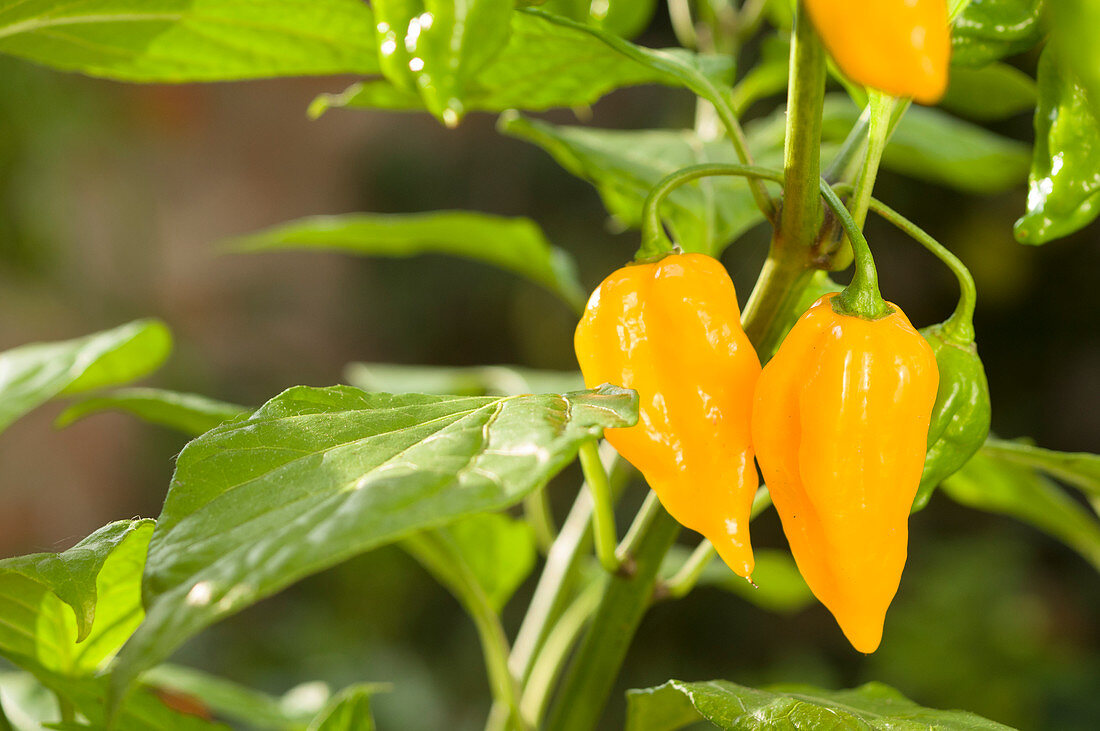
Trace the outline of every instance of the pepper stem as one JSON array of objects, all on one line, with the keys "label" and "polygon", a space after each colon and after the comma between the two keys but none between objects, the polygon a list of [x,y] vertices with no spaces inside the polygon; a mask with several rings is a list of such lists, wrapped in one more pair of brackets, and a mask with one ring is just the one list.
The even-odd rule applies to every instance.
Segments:
[{"label": "pepper stem", "polygon": [[882,298],[879,289],[877,272],[872,255],[865,237],[857,224],[832,188],[822,180],[821,191],[827,203],[837,217],[852,245],[854,257],[855,269],[851,283],[833,299],[833,308],[836,313],[874,320],[884,317],[892,311]]},{"label": "pepper stem", "polygon": [[674,246],[667,236],[662,225],[660,215],[660,206],[667,196],[679,186],[703,177],[716,176],[734,176],[766,180],[781,183],[784,175],[778,170],[751,165],[712,163],[687,167],[670,174],[664,178],[651,190],[644,203],[642,217],[642,242],[635,257],[635,261],[642,262],[661,258],[673,252]]},{"label": "pepper stem", "polygon": [[877,199],[871,198],[869,202],[869,209],[910,236],[938,258],[948,267],[957,279],[960,290],[960,297],[954,312],[942,325],[942,331],[945,337],[964,345],[973,342],[975,335],[973,320],[976,302],[976,287],[971,273],[959,258],[917,225]]},{"label": "pepper stem", "polygon": [[622,562],[617,555],[616,550],[618,541],[614,515],[614,508],[609,480],[600,459],[596,441],[590,440],[581,445],[579,452],[580,464],[594,504],[593,519],[594,540],[597,557],[605,570],[613,574],[618,573],[622,567]]}]

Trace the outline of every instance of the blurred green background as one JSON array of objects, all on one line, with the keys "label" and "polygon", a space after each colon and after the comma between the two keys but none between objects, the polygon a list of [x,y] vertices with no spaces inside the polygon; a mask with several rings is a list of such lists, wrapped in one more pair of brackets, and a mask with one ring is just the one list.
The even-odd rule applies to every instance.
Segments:
[{"label": "blurred green background", "polygon": [[[589,287],[633,254],[638,235],[614,231],[592,187],[561,170],[543,151],[496,133],[492,116],[475,115],[450,132],[426,116],[334,112],[308,122],[304,109],[316,93],[343,89],[345,78],[176,87],[129,86],[63,75],[3,58],[0,68],[0,347],[73,337],[153,314],[166,320],[177,336],[175,355],[153,384],[255,405],[292,384],[335,384],[349,360],[451,365],[502,363],[572,369],[572,315],[551,296],[513,276],[472,263],[429,257],[403,261],[362,260],[327,254],[225,255],[217,242],[304,215],[361,211],[408,212],[455,208],[531,217],[576,257]],[[777,616],[712,588],[652,609],[640,630],[619,688],[723,677],[739,683],[808,682],[835,688],[880,679],[928,706],[964,708],[1021,728],[1094,729],[1100,724],[1100,575],[1070,549],[1012,520],[967,511],[940,497],[911,521],[910,563],[888,619],[883,647],[871,658],[855,655],[823,607]],[[318,678],[338,686],[358,680],[393,681],[395,689],[375,702],[382,729],[474,729],[482,726],[489,698],[475,632],[455,601],[402,552],[387,547],[317,576],[210,630],[182,651],[177,659],[274,693]],[[1100,451],[1100,230],[1096,226],[1038,250],[1014,243],[1011,228],[1024,206],[1024,186],[998,197],[967,195],[883,173],[876,194],[927,228],[971,265],[980,288],[977,328],[994,400],[994,431],[1005,437],[1027,436],[1055,449]],[[60,432],[51,427],[55,405],[20,420],[0,440],[0,556],[63,549],[110,519],[158,513],[182,438],[119,415],[100,415]],[[899,303],[918,327],[945,318],[957,295],[952,277],[918,246],[873,219],[868,228],[887,298]],[[616,92],[583,116],[596,127],[690,126],[694,100],[680,91],[647,87]],[[744,302],[766,251],[768,231],[757,229],[731,247],[724,257]],[[559,519],[570,502],[580,476],[571,468],[549,487]],[[761,546],[785,546],[773,512],[753,527]],[[1031,142],[1031,119],[1025,113],[995,127],[1002,134]],[[665,17],[639,40],[654,47],[675,44]],[[529,580],[505,613],[508,629],[516,628],[534,582]],[[606,723],[616,728],[624,704],[617,693]],[[642,496],[636,485],[624,503],[623,522]],[[753,106],[750,117],[770,112],[775,103]],[[573,113],[557,112],[553,121],[575,122]],[[1033,72],[1033,56],[1013,61]]]}]

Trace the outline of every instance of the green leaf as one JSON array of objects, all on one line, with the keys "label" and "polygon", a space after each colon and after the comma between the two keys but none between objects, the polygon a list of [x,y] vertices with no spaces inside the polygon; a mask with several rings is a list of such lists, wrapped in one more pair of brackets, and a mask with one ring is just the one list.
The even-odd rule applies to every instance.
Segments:
[{"label": "green leaf", "polygon": [[371,696],[380,690],[379,684],[362,684],[347,688],[335,697],[332,701],[309,725],[308,731],[374,731],[375,727],[370,704]]},{"label": "green leaf", "polygon": [[[311,683],[305,686],[311,692],[301,693],[303,686],[293,689],[282,697],[277,697],[240,685],[229,680],[194,669],[170,664],[161,664],[142,675],[143,685],[197,698],[220,717],[241,723],[253,728],[275,731],[299,731],[310,722],[329,700],[329,689],[324,683]],[[303,695],[309,696],[311,701],[317,698],[318,702],[304,706],[295,700]]]},{"label": "green leaf", "polygon": [[55,427],[63,428],[91,415],[105,411],[120,411],[129,413],[147,422],[170,428],[190,435],[197,436],[225,422],[247,414],[249,409],[199,395],[149,388],[133,388],[119,390],[106,395],[84,399],[70,406],[57,417]]},{"label": "green leaf", "polygon": [[69,395],[136,380],[155,370],[166,360],[172,345],[171,336],[166,326],[158,320],[138,320],[114,329],[67,341],[30,344],[0,353],[0,431],[34,408],[59,395]]},{"label": "green leaf", "polygon": [[1055,45],[1050,43],[1043,51],[1038,69],[1039,101],[1035,116],[1036,140],[1030,174],[1026,214],[1015,223],[1015,236],[1022,244],[1041,244],[1068,235],[1092,222],[1100,212],[1100,122],[1090,105],[1088,95],[1071,70],[1065,67]]},{"label": "green leaf", "polygon": [[[683,79],[669,72],[669,64],[699,72],[716,83],[732,76],[732,60],[721,57],[700,57],[680,49],[656,52],[614,38],[634,51],[633,55],[625,54],[596,35],[601,31],[565,21],[555,21],[552,16],[536,11],[512,13],[511,33],[507,44],[489,65],[484,68],[461,100],[465,111],[499,112],[510,109],[541,111],[558,107],[580,107],[590,105],[609,92],[619,88],[654,83],[683,86]],[[310,107],[310,114],[315,117],[334,107],[415,111],[425,109],[425,104],[415,92],[384,80],[358,83],[339,94],[319,96]]]},{"label": "green leaf", "polygon": [[[620,225],[634,228],[640,224],[642,205],[650,190],[665,176],[684,167],[705,162],[737,163],[736,152],[727,140],[703,141],[688,130],[649,130],[639,131],[605,130],[573,126],[560,126],[516,115],[501,117],[500,127],[504,133],[540,146],[568,171],[592,183],[598,190],[607,209]],[[743,179],[730,177],[709,177],[678,187],[667,198],[662,209],[663,218],[684,250],[716,255],[731,241],[764,219],[754,203],[748,184]],[[765,149],[753,148],[759,165],[779,164],[782,159],[782,142]]]},{"label": "green leaf", "polygon": [[[33,673],[43,683],[101,728],[107,688],[106,677],[95,677],[142,620],[141,580],[147,549],[153,530],[152,519],[112,522],[61,554],[36,554],[0,560],[0,656]],[[119,728],[130,730],[211,728],[208,723],[178,715],[145,690],[131,695],[120,712]]]},{"label": "green leaf", "polygon": [[10,725],[6,729],[0,721],[0,731],[39,731],[44,724],[59,718],[59,708],[56,696],[29,672],[18,671],[0,673],[0,697]]},{"label": "green leaf", "polygon": [[232,241],[229,245],[244,251],[299,250],[338,251],[371,256],[406,257],[424,254],[442,254],[467,258],[496,266],[530,279],[560,297],[574,309],[583,309],[584,293],[576,275],[574,262],[567,252],[551,245],[538,225],[527,218],[510,218],[463,211],[435,211],[421,214],[353,214],[302,219]]},{"label": "green leaf", "polygon": [[580,444],[599,435],[604,427],[624,427],[637,421],[635,393],[608,386],[594,391],[497,399],[417,395],[369,394],[350,387],[292,388],[268,402],[248,419],[220,426],[190,443],[180,455],[162,515],[150,546],[144,588],[147,618],[116,659],[113,676],[116,702],[137,674],[159,662],[195,633],[308,575],[416,531],[442,525],[464,516],[507,508],[544,483],[573,459]]},{"label": "green leaf", "polygon": [[952,37],[952,63],[957,66],[981,66],[1005,56],[1021,53],[1035,46],[1042,38],[1041,14],[1042,0],[971,0],[960,15],[956,17]]},{"label": "green leaf", "polygon": [[1003,440],[990,438],[984,444],[981,451],[990,456],[1038,470],[1079,489],[1092,497],[1100,497],[1100,455],[1083,452],[1067,453],[1040,448],[1024,442]]},{"label": "green leaf", "polygon": [[388,79],[399,88],[417,92],[429,111],[448,126],[456,126],[466,112],[465,97],[478,75],[498,54],[508,41],[514,0],[467,0],[461,3],[450,0],[373,0],[372,4],[376,17],[376,37],[381,69]]},{"label": "green leaf", "polygon": [[[788,552],[769,549],[755,549],[754,554],[756,563],[752,577],[755,587],[743,578],[736,575],[721,560],[712,560],[700,576],[696,586],[709,586],[730,592],[766,610],[785,613],[794,613],[815,602],[813,596]],[[675,546],[666,556],[662,566],[662,577],[666,579],[671,577],[683,564],[691,552],[681,546]]]},{"label": "green leaf", "polygon": [[58,69],[125,81],[150,82],[216,81],[267,77],[377,72],[373,14],[361,0],[81,0],[77,2],[53,2],[49,0],[0,0],[0,51]]},{"label": "green leaf", "polygon": [[[93,671],[117,648],[129,633],[119,635],[112,623],[131,622],[130,629],[140,621],[140,597],[137,591],[146,549],[153,527],[151,519],[110,523],[62,554],[33,554],[0,561],[0,606],[4,606],[0,628],[0,654],[17,664],[41,662],[48,668],[66,672]],[[100,617],[107,613],[111,619],[93,625],[97,612],[97,596],[101,590],[109,596],[114,605],[101,608]]]},{"label": "green leaf", "polygon": [[632,38],[644,30],[652,20],[657,4],[656,0],[605,0],[601,2],[592,2],[592,0],[550,0],[538,6],[541,10],[608,31],[624,38]]},{"label": "green leaf", "polygon": [[[141,688],[129,695],[117,715],[113,729],[129,731],[231,731],[227,726],[207,721],[201,718],[174,710],[153,692],[145,688]],[[80,728],[95,731],[107,731],[108,725],[105,711],[109,680],[108,676],[82,677],[70,677],[50,672],[37,672],[38,677],[44,685],[59,695],[68,699],[81,714],[87,718],[89,724],[72,726],[56,725],[55,728]]]},{"label": "green leaf", "polygon": [[[1023,181],[1027,173],[1029,153],[1026,145],[998,135],[978,126],[952,117],[937,109],[915,106],[909,109],[896,128],[884,153],[883,167],[919,179],[973,193],[993,193],[1011,189]],[[859,110],[841,95],[829,95],[826,100],[823,125],[823,138],[842,141],[859,116]]]},{"label": "green leaf", "polygon": [[627,731],[670,731],[703,720],[728,731],[752,731],[770,729],[880,729],[884,731],[918,731],[930,729],[1005,730],[1010,728],[964,711],[948,711],[924,708],[911,701],[896,690],[880,683],[868,683],[851,690],[831,691],[804,685],[777,686],[770,689],[754,689],[722,680],[690,683],[673,680],[654,688],[628,691],[628,716]]},{"label": "green leaf", "polygon": [[528,523],[496,512],[466,517],[442,529],[450,538],[450,544],[457,548],[460,557],[470,569],[487,596],[492,607],[499,612],[534,568],[537,553],[534,532]]},{"label": "green leaf", "polygon": [[1030,468],[1004,458],[980,451],[958,472],[943,483],[940,488],[955,501],[976,509],[1010,516],[1029,524],[1059,540],[1079,553],[1100,571],[1100,521],[1090,512],[1057,485]]},{"label": "green leaf", "polygon": [[434,366],[413,366],[373,363],[350,363],[344,373],[348,383],[363,390],[393,393],[405,393],[410,392],[449,395],[478,396],[512,396],[530,393],[560,393],[584,389],[583,377],[576,371],[557,371],[532,369],[513,366],[482,366],[460,367]]},{"label": "green leaf", "polygon": [[946,94],[940,103],[943,108],[961,116],[978,121],[994,121],[1001,120],[1032,109],[1037,102],[1037,88],[1035,82],[1026,73],[1006,64],[994,63],[979,69],[960,67],[952,69]]}]

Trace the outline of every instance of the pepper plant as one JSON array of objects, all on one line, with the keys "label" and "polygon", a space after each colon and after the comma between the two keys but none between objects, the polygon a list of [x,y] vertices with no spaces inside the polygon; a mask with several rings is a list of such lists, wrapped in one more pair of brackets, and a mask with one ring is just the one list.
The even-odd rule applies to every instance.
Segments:
[{"label": "pepper plant", "polygon": [[[988,387],[975,342],[976,285],[962,260],[872,193],[880,165],[970,192],[1009,187],[1025,174],[1017,145],[951,112],[993,121],[1035,106],[1035,142],[1026,203],[1014,232],[1022,244],[1041,245],[1087,226],[1100,211],[1100,15],[1088,0],[882,0],[872,3],[832,0],[634,0],[83,0],[76,2],[0,0],[0,52],[56,69],[125,82],[191,83],[350,73],[362,80],[314,100],[308,114],[423,112],[454,128],[473,112],[495,114],[501,134],[528,141],[595,186],[612,218],[641,232],[636,274],[691,260],[722,281],[717,257],[755,226],[770,227],[772,247],[740,316],[733,289],[698,281],[675,291],[637,295],[666,314],[676,338],[635,353],[629,308],[577,335],[578,358],[590,376],[492,366],[464,370],[359,366],[348,370],[349,385],[289,388],[257,408],[131,384],[156,371],[171,351],[170,324],[146,319],[68,341],[23,345],[0,354],[0,429],[50,400],[72,399],[59,424],[116,409],[187,435],[159,517],[112,522],[67,550],[0,560],[0,655],[55,700],[31,708],[1,695],[0,728],[199,729],[239,724],[281,729],[370,729],[373,684],[353,685],[322,704],[294,706],[169,662],[177,648],[212,625],[309,576],[387,543],[400,545],[456,596],[478,629],[492,702],[486,729],[581,731],[599,728],[633,635],[653,602],[681,599],[700,582],[730,583],[718,554],[767,593],[769,574],[755,573],[747,546],[747,523],[776,502],[802,574],[861,650],[872,651],[904,561],[906,516],[937,498],[1016,517],[1061,540],[1100,567],[1100,520],[1070,489],[1100,508],[1100,458],[991,437]],[[400,215],[369,213],[299,220],[231,242],[235,251],[333,250],[361,256],[451,255],[503,268],[551,292],[580,317],[587,298],[572,261],[533,221],[457,211]],[[668,683],[629,692],[626,725],[635,731],[663,731],[705,721],[719,728],[1003,728],[970,713],[923,708],[880,683],[839,691],[800,686],[749,688],[731,679]],[[883,301],[863,224],[872,212],[896,226],[943,263],[960,284],[959,305],[949,318],[916,334],[898,308]],[[616,89],[645,84],[683,88],[698,99],[693,128],[627,131],[554,124],[537,115],[554,108],[583,108]],[[850,393],[819,381],[802,331],[822,319],[853,334],[822,347],[836,363],[862,352],[882,363],[911,359],[913,371],[850,371],[868,383]],[[738,339],[743,366],[727,369],[694,347],[686,321],[713,317]],[[585,479],[562,526],[556,529],[546,493],[549,481],[579,457]],[[743,411],[729,452],[709,410],[679,404],[726,390]],[[535,542],[543,546],[534,592],[515,636],[506,633],[500,611],[534,567]],[[666,9],[682,48],[650,48],[633,40]],[[633,463],[655,486],[627,527],[616,524],[615,506],[625,491],[642,489]],[[706,468],[662,483],[666,464],[693,459],[697,447],[711,450]],[[652,417],[667,384],[679,422],[660,432]],[[1039,55],[1035,81],[1003,59],[1026,52]],[[663,455],[652,453],[642,433],[668,437]],[[876,627],[849,618],[877,602]],[[962,90],[935,107],[943,92],[947,75]],[[921,393],[883,397],[916,379]],[[754,446],[766,480],[756,492]],[[775,109],[743,125],[750,107]],[[847,288],[830,277],[855,266]],[[647,367],[661,377],[626,383]],[[661,503],[709,540],[683,529]],[[805,418],[806,435],[783,426]],[[623,361],[608,372],[598,359]]]}]

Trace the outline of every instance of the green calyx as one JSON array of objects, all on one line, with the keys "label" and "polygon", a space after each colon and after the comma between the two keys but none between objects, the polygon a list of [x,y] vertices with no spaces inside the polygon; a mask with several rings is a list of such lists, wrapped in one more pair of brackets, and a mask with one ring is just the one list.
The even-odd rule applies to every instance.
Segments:
[{"label": "green calyx", "polygon": [[929,429],[927,454],[923,473],[912,508],[913,512],[923,509],[937,486],[967,463],[985,441],[990,429],[991,409],[988,385],[984,369],[973,340],[961,344],[945,323],[921,329],[921,334],[933,348],[939,372],[940,381]]}]

